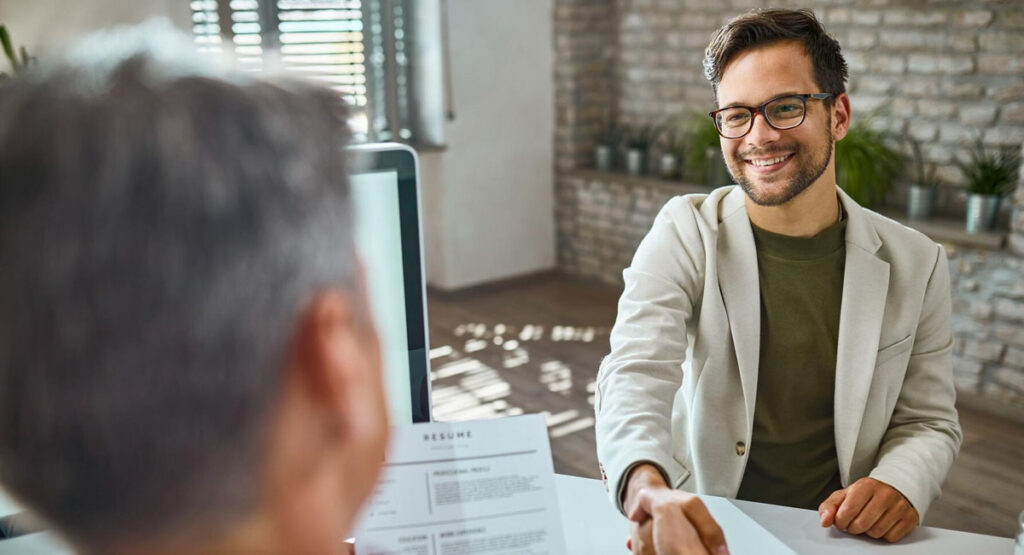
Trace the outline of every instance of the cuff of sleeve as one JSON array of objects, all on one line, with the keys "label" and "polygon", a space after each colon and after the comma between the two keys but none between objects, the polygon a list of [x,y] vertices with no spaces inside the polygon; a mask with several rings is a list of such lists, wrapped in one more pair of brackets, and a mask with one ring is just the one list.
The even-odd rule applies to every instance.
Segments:
[{"label": "cuff of sleeve", "polygon": [[919,484],[920,478],[890,465],[883,467],[876,467],[868,476],[892,487],[905,497],[918,513],[919,519],[918,525],[922,524],[926,513],[932,500],[932,496]]},{"label": "cuff of sleeve", "polygon": [[640,460],[629,464],[618,481],[618,486],[616,489],[614,501],[618,509],[624,516],[628,516],[625,511],[624,503],[625,499],[626,488],[628,484],[628,477],[633,469],[642,464],[648,464],[656,468],[661,475],[666,484],[671,485],[671,481],[666,471],[659,463],[649,460]]}]

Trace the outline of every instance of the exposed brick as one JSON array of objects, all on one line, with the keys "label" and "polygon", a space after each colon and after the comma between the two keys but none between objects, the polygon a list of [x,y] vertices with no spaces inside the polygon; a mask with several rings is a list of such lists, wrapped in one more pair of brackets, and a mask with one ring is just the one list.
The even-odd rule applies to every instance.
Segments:
[{"label": "exposed brick", "polygon": [[932,141],[938,136],[938,126],[931,123],[917,123],[914,125],[909,127],[908,133],[916,140],[923,142]]},{"label": "exposed brick", "polygon": [[1024,78],[1018,80],[1010,81],[993,85],[986,90],[986,95],[998,101],[1004,102],[1024,98]]},{"label": "exposed brick", "polygon": [[982,301],[975,301],[970,304],[969,312],[974,320],[979,320],[986,321],[991,319],[994,312],[994,308],[992,302]]},{"label": "exposed brick", "polygon": [[1000,12],[996,18],[996,22],[999,26],[1009,28],[1024,29],[1024,11],[1017,9],[1015,10],[1005,10]]},{"label": "exposed brick", "polygon": [[871,58],[869,65],[872,71],[881,73],[902,74],[907,68],[907,61],[903,56],[897,55],[879,55]]},{"label": "exposed brick", "polygon": [[972,53],[976,51],[978,47],[976,34],[973,32],[962,32],[958,33],[955,33],[949,36],[949,46],[951,46],[953,51],[964,53]]},{"label": "exposed brick", "polygon": [[887,97],[879,95],[871,95],[851,94],[851,108],[859,113],[870,113],[888,104],[889,100]]},{"label": "exposed brick", "polygon": [[989,398],[998,403],[1010,405],[1024,406],[1024,393],[1006,387],[1001,384],[993,382],[988,382],[981,385],[981,394]]},{"label": "exposed brick", "polygon": [[1008,240],[1008,247],[1011,252],[1018,256],[1024,257],[1024,232],[1017,232],[1011,234]]},{"label": "exposed brick", "polygon": [[993,18],[993,13],[988,10],[960,10],[953,13],[953,23],[958,26],[965,27],[982,27],[989,24]]},{"label": "exposed brick", "polygon": [[971,340],[966,340],[964,344],[963,356],[969,359],[973,359],[982,362],[999,362],[1003,356],[1004,345],[998,342]]},{"label": "exposed brick", "polygon": [[717,28],[720,24],[719,18],[715,14],[687,11],[679,17],[678,22],[681,27],[694,27],[702,29],[707,29],[711,30]]},{"label": "exposed brick", "polygon": [[923,48],[936,49],[941,49],[949,40],[949,35],[945,33],[932,31],[915,31],[888,29],[880,32],[878,38],[880,45],[887,48],[900,49],[918,49]]},{"label": "exposed brick", "polygon": [[988,104],[962,105],[959,108],[959,118],[962,123],[973,126],[985,126],[991,124],[995,120],[996,112],[996,106],[990,103]]},{"label": "exposed brick", "polygon": [[[953,152],[949,147],[942,145],[929,145],[924,148],[926,160],[935,163],[941,163],[948,162],[953,154]],[[941,128],[940,137],[947,132],[947,126],[942,126]],[[959,172],[955,175],[959,176]],[[946,141],[942,139],[944,143]]]},{"label": "exposed brick", "polygon": [[894,89],[894,84],[891,80],[883,78],[879,76],[871,76],[858,81],[856,91],[871,94],[883,94],[892,92]]},{"label": "exposed brick", "polygon": [[935,118],[947,120],[951,118],[955,115],[957,107],[956,103],[947,101],[931,99],[926,99],[918,102],[917,107],[918,114],[925,117]]},{"label": "exposed brick", "polygon": [[881,23],[882,13],[874,10],[858,10],[860,9],[852,11],[851,18],[852,23],[859,25],[876,26]]},{"label": "exposed brick", "polygon": [[898,9],[892,9],[885,12],[883,20],[886,25],[935,26],[945,24],[948,20],[948,13],[938,10],[920,10]]},{"label": "exposed brick", "polygon": [[999,126],[984,130],[982,135],[983,143],[990,146],[1008,146],[1019,147],[1024,141],[1024,127]]},{"label": "exposed brick", "polygon": [[941,95],[957,100],[962,100],[980,98],[984,90],[982,86],[974,83],[955,80],[948,80],[940,83],[939,89]]},{"label": "exposed brick", "polygon": [[956,56],[925,54],[910,54],[907,61],[907,68],[912,73],[935,74],[958,75],[970,73],[974,70],[974,64],[973,59],[969,56]]},{"label": "exposed brick", "polygon": [[835,26],[848,24],[851,20],[851,9],[846,7],[838,7],[836,8],[832,8],[828,10],[824,19],[826,24],[830,27]]},{"label": "exposed brick", "polygon": [[845,54],[845,58],[847,62],[849,71],[852,73],[860,73],[868,71],[869,61],[869,56],[863,52],[850,51]]},{"label": "exposed brick", "polygon": [[985,51],[1018,53],[1024,50],[1024,36],[1019,33],[994,32],[990,31],[979,34],[979,45],[981,49]]},{"label": "exposed brick", "polygon": [[917,102],[910,99],[897,96],[898,97],[892,99],[889,105],[892,114],[896,117],[912,117],[916,115]]},{"label": "exposed brick", "polygon": [[866,49],[874,47],[878,43],[879,38],[873,30],[865,29],[852,29],[842,42],[844,47],[855,49]]},{"label": "exposed brick", "polygon": [[900,86],[902,94],[909,96],[934,97],[939,94],[939,86],[934,78],[925,78],[908,76],[901,80]]},{"label": "exposed brick", "polygon": [[1004,356],[1004,360],[1003,361],[1004,365],[1016,368],[1024,372],[1024,349],[1018,348],[1008,347]]},{"label": "exposed brick", "polygon": [[1024,393],[1024,372],[1019,369],[1002,367],[997,369],[994,374],[995,380],[1011,387],[1020,393]]},{"label": "exposed brick", "polygon": [[976,392],[980,383],[980,376],[976,375],[954,373],[954,386],[959,391]]},{"label": "exposed brick", "polygon": [[1001,298],[995,300],[995,314],[1001,319],[1016,322],[1024,322],[1024,302]]},{"label": "exposed brick", "polygon": [[966,359],[959,356],[954,356],[952,362],[954,372],[958,374],[978,376],[983,372],[983,364],[975,360]]},{"label": "exposed brick", "polygon": [[1003,105],[1000,109],[1001,119],[1004,121],[1016,123],[1024,123],[1024,102],[1014,102]]},{"label": "exposed brick", "polygon": [[1024,57],[1019,55],[1001,54],[983,54],[978,56],[978,67],[981,72],[1002,75],[1019,75],[1024,72]]}]

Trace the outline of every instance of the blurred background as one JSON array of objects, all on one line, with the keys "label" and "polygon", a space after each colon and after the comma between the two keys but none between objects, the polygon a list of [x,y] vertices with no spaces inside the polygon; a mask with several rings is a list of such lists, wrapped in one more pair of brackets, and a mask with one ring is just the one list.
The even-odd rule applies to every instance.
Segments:
[{"label": "blurred background", "polygon": [[812,0],[804,3],[737,0],[158,0],[112,1],[0,0],[0,15],[11,49],[0,71],[10,73],[90,30],[162,16],[194,38],[198,56],[226,56],[252,71],[291,70],[328,83],[354,106],[352,125],[360,141],[395,140],[411,144],[419,151],[435,418],[448,421],[542,411],[548,420],[556,472],[600,478],[594,453],[593,390],[597,366],[606,352],[623,270],[660,207],[673,195],[705,192],[729,182],[707,112],[715,107],[711,89],[702,74],[701,59],[711,32],[735,14],[757,7],[811,7],[842,45],[850,70],[849,86],[855,127],[836,149],[839,184],[863,204],[919,230],[947,246],[953,281],[954,368],[965,438],[963,450],[925,524],[1010,537],[1024,502],[1024,186],[1019,188],[1024,122],[1024,1]]}]

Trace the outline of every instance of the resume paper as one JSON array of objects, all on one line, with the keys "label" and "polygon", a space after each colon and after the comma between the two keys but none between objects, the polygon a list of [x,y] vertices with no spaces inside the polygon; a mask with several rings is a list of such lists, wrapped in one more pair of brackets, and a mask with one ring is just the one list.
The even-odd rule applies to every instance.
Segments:
[{"label": "resume paper", "polygon": [[446,423],[423,423],[393,428],[388,455],[373,497],[366,507],[355,532],[355,547],[357,555],[475,555],[479,554],[558,555],[565,552],[549,441],[544,419],[539,414],[490,420]]}]

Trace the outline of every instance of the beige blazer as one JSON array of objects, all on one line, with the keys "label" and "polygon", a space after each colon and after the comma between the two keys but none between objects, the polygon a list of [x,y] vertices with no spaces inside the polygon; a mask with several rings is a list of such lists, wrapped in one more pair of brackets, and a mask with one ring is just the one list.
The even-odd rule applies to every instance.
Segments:
[{"label": "beige blazer", "polygon": [[[717,189],[708,194],[675,197],[663,207],[623,275],[625,282],[610,340],[611,350],[600,365],[595,398],[597,452],[612,499],[620,507],[624,473],[638,461],[650,461],[661,467],[673,488],[734,498],[737,494],[749,453],[758,377],[760,326],[760,303],[756,251],[742,190],[736,186]],[[951,305],[948,264],[943,248],[920,233],[863,208],[837,189],[847,216],[845,268],[838,343],[834,404],[835,440],[843,486],[869,475],[898,489],[924,517],[958,452],[962,437],[957,415],[951,363]]]}]

